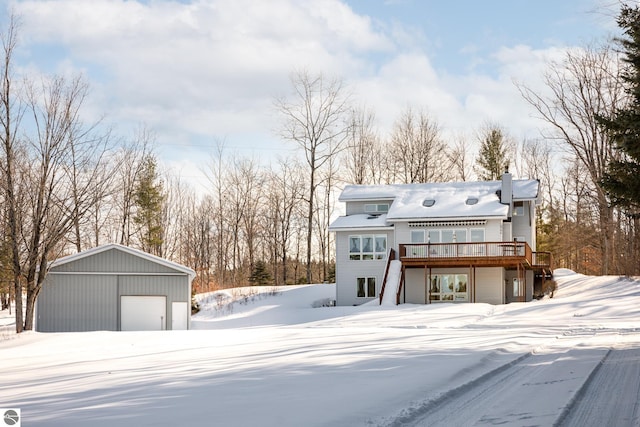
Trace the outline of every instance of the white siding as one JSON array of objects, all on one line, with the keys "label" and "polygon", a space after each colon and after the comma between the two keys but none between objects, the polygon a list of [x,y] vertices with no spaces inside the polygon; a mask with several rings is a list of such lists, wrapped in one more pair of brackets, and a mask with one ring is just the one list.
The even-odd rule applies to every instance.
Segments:
[{"label": "white siding", "polygon": [[514,238],[524,237],[529,246],[535,251],[535,219],[534,219],[530,202],[526,201],[524,203],[524,215],[520,216],[514,216],[512,219],[512,233]]},{"label": "white siding", "polygon": [[425,281],[425,269],[421,268],[411,268],[409,269],[405,269],[405,292],[406,298],[405,303],[421,304],[425,304],[426,300]]},{"label": "white siding", "polygon": [[476,302],[481,303],[500,304],[504,303],[504,299],[505,291],[504,287],[505,273],[504,269],[500,267],[488,267],[484,268],[476,268],[475,275],[475,282]]},{"label": "white siding", "polygon": [[350,235],[363,234],[387,235],[387,251],[394,245],[392,232],[380,231],[367,231],[357,232],[341,231],[336,233],[336,301],[337,305],[359,305],[370,301],[375,298],[361,298],[357,297],[357,284],[356,279],[359,277],[376,277],[376,296],[380,294],[381,289],[387,262],[386,258],[382,260],[350,260],[349,256],[348,239]]},{"label": "white siding", "polygon": [[503,241],[502,220],[487,220],[487,223],[483,226],[446,226],[424,227],[409,227],[408,222],[399,222],[395,224],[395,231],[398,245],[411,243],[411,232],[417,230],[428,230],[432,229],[443,230],[466,230],[468,242],[470,239],[470,229],[485,229],[485,241],[490,242],[498,242]]},{"label": "white siding", "polygon": [[[485,241],[490,242],[499,242],[504,241],[503,236],[502,224],[502,220],[488,220],[485,229]],[[479,227],[473,227],[476,228],[481,228]]]}]

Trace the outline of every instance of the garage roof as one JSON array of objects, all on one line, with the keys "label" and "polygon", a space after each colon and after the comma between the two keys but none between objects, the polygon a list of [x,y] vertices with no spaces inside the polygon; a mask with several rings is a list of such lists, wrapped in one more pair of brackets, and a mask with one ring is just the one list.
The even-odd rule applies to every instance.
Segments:
[{"label": "garage roof", "polygon": [[192,279],[195,278],[195,272],[191,269],[182,265],[131,247],[118,244],[106,244],[58,259],[50,263],[48,267],[52,268],[73,262],[91,256],[114,249],[123,252],[133,255],[164,266],[186,274]]}]

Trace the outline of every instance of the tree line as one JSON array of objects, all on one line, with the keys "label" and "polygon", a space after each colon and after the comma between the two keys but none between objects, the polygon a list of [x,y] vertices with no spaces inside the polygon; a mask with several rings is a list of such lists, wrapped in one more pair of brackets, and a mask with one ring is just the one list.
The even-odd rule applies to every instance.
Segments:
[{"label": "tree line", "polygon": [[228,150],[223,140],[212,141],[211,158],[205,168],[209,188],[198,192],[164,170],[154,150],[155,132],[143,126],[127,137],[114,135],[103,122],[86,123],[81,113],[89,89],[82,77],[16,75],[13,65],[19,38],[19,20],[12,15],[2,35],[2,64],[0,68],[0,176],[2,211],[0,258],[0,291],[3,307],[9,304],[9,295],[26,297],[15,300],[16,330],[32,329],[35,300],[44,283],[49,262],[61,256],[110,242],[132,246],[193,268],[197,275],[193,285],[196,291],[251,284],[288,284],[330,282],[334,279],[334,240],[327,227],[338,212],[336,195],[345,184],[371,184],[489,180],[498,179],[507,168],[518,178],[538,178],[541,183],[541,205],[537,220],[538,250],[553,252],[557,266],[588,274],[639,274],[638,209],[638,160],[638,80],[639,13],[637,7],[622,6],[619,22],[625,37],[611,42],[568,51],[562,59],[547,64],[542,91],[517,83],[518,89],[546,129],[540,138],[516,141],[505,124],[488,121],[471,136],[450,136],[424,106],[409,106],[399,112],[391,130],[384,135],[377,129],[375,111],[358,103],[343,80],[301,70],[291,75],[291,94],[273,100],[280,119],[280,136],[297,148],[297,155],[266,162]]}]

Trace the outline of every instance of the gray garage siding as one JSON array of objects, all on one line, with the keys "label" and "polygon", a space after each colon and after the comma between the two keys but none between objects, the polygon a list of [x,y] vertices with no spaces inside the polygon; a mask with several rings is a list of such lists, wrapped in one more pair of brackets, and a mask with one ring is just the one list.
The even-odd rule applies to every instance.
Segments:
[{"label": "gray garage siding", "polygon": [[81,272],[122,273],[176,273],[175,269],[150,260],[134,256],[126,252],[116,249],[112,249],[95,254],[77,259],[72,262],[54,266],[51,271],[60,272]]},{"label": "gray garage siding", "polygon": [[75,332],[101,330],[118,330],[117,305],[117,276],[73,275],[61,275],[50,274],[37,299],[37,329],[41,332],[51,332],[62,331]]},{"label": "gray garage siding", "polygon": [[[163,296],[166,301],[166,313],[165,328],[171,330],[173,321],[172,304],[178,301],[190,305],[191,280],[196,274],[189,268],[134,249],[115,244],[109,244],[65,257],[53,262],[41,291],[36,302],[36,330],[44,332],[68,332],[101,330],[116,331],[121,330],[121,297],[125,295],[136,296]],[[189,327],[190,317],[188,311],[184,320]]]}]

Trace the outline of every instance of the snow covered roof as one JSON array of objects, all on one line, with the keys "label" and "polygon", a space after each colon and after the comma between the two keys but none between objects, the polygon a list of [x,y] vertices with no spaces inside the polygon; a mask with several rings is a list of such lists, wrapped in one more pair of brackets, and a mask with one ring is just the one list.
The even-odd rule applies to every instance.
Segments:
[{"label": "snow covered roof", "polygon": [[[347,185],[341,194],[339,200],[344,202],[355,201],[393,200],[386,217],[386,221],[420,219],[449,219],[472,218],[507,218],[509,214],[509,206],[501,203],[497,192],[502,189],[502,181],[479,181],[471,182],[396,184],[375,186],[367,185]],[[539,180],[512,180],[513,201],[531,200],[538,200]],[[331,228],[337,228],[335,221]],[[354,217],[353,222],[359,221]]]},{"label": "snow covered roof", "polygon": [[329,229],[333,231],[352,229],[385,229],[392,228],[390,224],[387,223],[387,215],[385,214],[374,216],[367,214],[354,214],[356,215],[342,216],[338,217],[335,221],[332,222]]},{"label": "snow covered roof", "polygon": [[339,198],[339,201],[344,202],[348,201],[387,200],[393,200],[397,195],[400,188],[406,186],[401,184],[391,184],[389,185],[347,185],[343,190]]},{"label": "snow covered roof", "polygon": [[[461,185],[457,183],[446,187],[438,185],[420,185],[413,189],[401,192],[390,207],[388,215],[388,220],[417,219],[438,219],[468,217],[478,218],[497,217],[507,217],[509,213],[509,206],[501,203],[496,193],[499,188],[486,183],[476,183],[479,185]],[[478,200],[475,204],[467,204],[467,200],[471,198]],[[425,206],[425,200],[433,201],[431,206]]]}]

